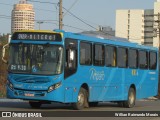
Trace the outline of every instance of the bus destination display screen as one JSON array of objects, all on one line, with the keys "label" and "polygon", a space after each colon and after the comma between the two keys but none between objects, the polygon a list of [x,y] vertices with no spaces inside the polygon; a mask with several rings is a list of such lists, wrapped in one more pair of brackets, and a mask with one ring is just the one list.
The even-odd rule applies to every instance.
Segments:
[{"label": "bus destination display screen", "polygon": [[17,32],[13,34],[12,39],[13,40],[30,40],[45,41],[53,41],[58,42],[62,41],[62,38],[60,34],[56,33],[46,33],[32,32]]}]

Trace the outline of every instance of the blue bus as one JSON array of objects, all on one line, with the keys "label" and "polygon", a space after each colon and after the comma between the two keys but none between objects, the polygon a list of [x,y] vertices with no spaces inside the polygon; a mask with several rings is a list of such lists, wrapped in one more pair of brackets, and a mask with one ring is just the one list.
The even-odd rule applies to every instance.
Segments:
[{"label": "blue bus", "polygon": [[31,31],[18,31],[13,34],[11,40],[9,47],[8,75],[7,84],[7,98],[20,99],[29,101],[30,106],[34,108],[39,108],[43,104],[47,104],[53,102],[57,102],[71,104],[74,109],[80,110],[87,107],[95,106],[100,102],[108,101],[117,103],[121,106],[129,108],[134,107],[136,100],[153,96],[157,96],[158,92],[158,49],[153,47],[145,46],[124,41],[114,40],[92,37],[80,34],[67,32],[61,30],[49,31],[44,31],[35,30]]}]

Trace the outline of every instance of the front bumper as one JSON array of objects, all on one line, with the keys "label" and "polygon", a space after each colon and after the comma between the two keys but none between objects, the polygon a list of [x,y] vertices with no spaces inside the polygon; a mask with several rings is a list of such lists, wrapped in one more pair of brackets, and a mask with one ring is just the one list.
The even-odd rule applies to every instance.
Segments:
[{"label": "front bumper", "polygon": [[7,98],[16,99],[30,100],[37,101],[43,101],[58,102],[62,102],[63,104],[64,100],[64,97],[62,91],[63,93],[62,87],[57,88],[59,89],[53,90],[53,91],[48,93],[47,91],[41,90],[28,90],[14,89],[12,90],[7,84]]}]

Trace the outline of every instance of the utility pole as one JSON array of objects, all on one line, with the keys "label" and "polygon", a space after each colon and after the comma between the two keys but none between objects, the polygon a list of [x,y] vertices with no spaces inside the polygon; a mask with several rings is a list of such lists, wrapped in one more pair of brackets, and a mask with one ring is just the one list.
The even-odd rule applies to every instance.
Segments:
[{"label": "utility pole", "polygon": [[62,30],[63,28],[63,11],[62,8],[63,10],[62,4],[62,0],[59,0],[59,29]]},{"label": "utility pole", "polygon": [[[157,20],[153,22],[156,22],[158,25],[156,29],[156,35],[158,35],[154,37],[159,37],[158,39],[159,43],[158,46],[159,44],[158,49],[159,47],[159,53],[160,53],[160,13],[156,14],[153,16],[157,16]],[[160,79],[159,77],[158,88],[158,98],[160,98]],[[158,60],[160,60],[159,58]]]},{"label": "utility pole", "polygon": [[159,53],[160,51],[160,13],[156,14],[153,15],[157,17],[157,18],[158,19],[153,22],[157,23],[156,27],[154,31],[155,35],[153,36],[158,38],[159,45],[158,43]]},{"label": "utility pole", "polygon": [[159,53],[160,51],[160,13],[158,13],[158,22],[157,20],[158,24],[158,28],[159,40]]},{"label": "utility pole", "polygon": [[[158,24],[158,29],[159,41],[159,54],[160,52],[160,13],[158,13],[158,22],[157,20]],[[158,88],[158,95],[160,99],[160,79],[159,77]]]}]

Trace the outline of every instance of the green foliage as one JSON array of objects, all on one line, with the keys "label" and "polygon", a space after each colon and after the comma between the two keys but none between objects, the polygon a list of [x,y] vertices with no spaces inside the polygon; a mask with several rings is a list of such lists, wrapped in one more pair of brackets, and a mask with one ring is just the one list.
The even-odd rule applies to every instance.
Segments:
[{"label": "green foliage", "polygon": [[[5,44],[7,44],[8,40],[8,33],[7,35],[3,34],[4,35],[0,35],[0,97],[5,97],[6,95],[6,87],[5,89],[6,84],[7,72],[7,66],[4,62],[3,64],[1,57],[2,59],[2,49]],[[8,57],[8,52],[7,55]]]}]

